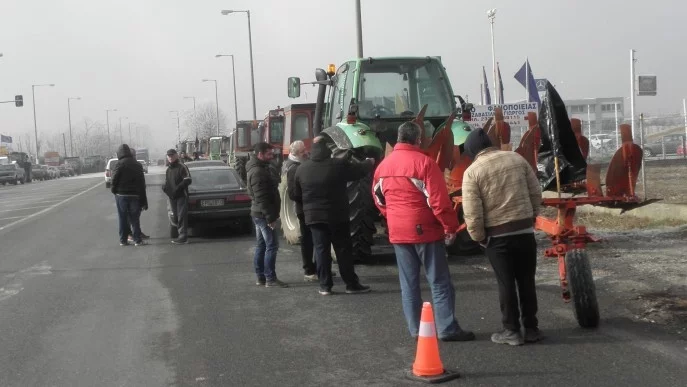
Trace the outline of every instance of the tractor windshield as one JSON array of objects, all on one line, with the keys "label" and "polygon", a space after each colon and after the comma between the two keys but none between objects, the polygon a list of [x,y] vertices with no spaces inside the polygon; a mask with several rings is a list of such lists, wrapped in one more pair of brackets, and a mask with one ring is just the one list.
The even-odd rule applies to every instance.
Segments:
[{"label": "tractor windshield", "polygon": [[211,139],[210,144],[210,153],[215,154],[219,154],[221,150],[221,144],[220,139]]},{"label": "tractor windshield", "polygon": [[283,139],[284,123],[284,118],[270,118],[269,136],[271,143],[282,143]]},{"label": "tractor windshield", "polygon": [[454,98],[441,64],[437,59],[382,59],[362,62],[359,89],[359,116],[364,119],[381,118],[396,118],[417,115],[424,104],[428,105],[425,117],[442,117],[449,116],[454,108]]}]

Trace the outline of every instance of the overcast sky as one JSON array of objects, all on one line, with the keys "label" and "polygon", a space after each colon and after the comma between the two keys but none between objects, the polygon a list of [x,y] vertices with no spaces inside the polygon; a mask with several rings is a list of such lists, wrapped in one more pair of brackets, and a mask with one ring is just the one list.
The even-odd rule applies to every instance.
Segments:
[{"label": "overcast sky", "polygon": [[[13,104],[0,104],[0,132],[6,134],[34,133],[30,84],[55,83],[55,88],[36,88],[38,131],[47,135],[67,131],[67,97],[80,96],[82,101],[72,101],[72,121],[81,126],[84,116],[105,122],[105,108],[120,110],[111,114],[111,126],[121,114],[133,122],[150,125],[159,147],[171,147],[176,139],[176,121],[168,111],[192,109],[192,101],[181,98],[194,95],[199,103],[215,102],[214,84],[201,82],[202,77],[219,80],[219,107],[234,121],[230,58],[213,58],[218,53],[236,54],[239,119],[252,119],[248,34],[246,14],[220,15],[222,9],[251,9],[258,119],[271,108],[295,102],[286,96],[286,78],[294,75],[310,81],[316,68],[339,63],[356,56],[354,0],[289,0],[1,0],[0,9],[0,100],[11,100],[15,94],[24,94],[26,105],[16,109]],[[363,26],[365,56],[441,56],[455,91],[478,102],[482,67],[491,72],[490,30],[486,10],[497,7],[495,30],[496,54],[504,80],[506,102],[524,98],[526,92],[512,77],[528,56],[535,76],[554,82],[564,99],[630,96],[629,48],[637,49],[637,73],[658,75],[658,96],[637,98],[637,113],[662,114],[681,112],[683,98],[687,96],[687,30],[684,26],[685,1],[630,2],[619,0],[521,0],[467,1],[445,0],[362,0]],[[310,102],[314,102],[316,89],[305,87]]]}]

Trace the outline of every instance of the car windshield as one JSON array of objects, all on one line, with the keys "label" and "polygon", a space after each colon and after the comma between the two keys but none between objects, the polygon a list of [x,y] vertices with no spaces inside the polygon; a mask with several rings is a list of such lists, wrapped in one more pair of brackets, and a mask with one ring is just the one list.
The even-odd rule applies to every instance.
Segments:
[{"label": "car windshield", "polygon": [[370,119],[378,115],[381,118],[396,118],[407,115],[412,116],[418,113],[424,104],[428,105],[425,117],[441,117],[451,115],[453,97],[448,87],[448,82],[441,68],[439,60],[413,59],[389,59],[361,63],[360,92],[360,117]]},{"label": "car windshield", "polygon": [[195,192],[202,191],[221,190],[236,189],[240,188],[239,184],[232,170],[228,168],[218,168],[216,169],[192,169],[190,170],[192,182],[188,189]]}]

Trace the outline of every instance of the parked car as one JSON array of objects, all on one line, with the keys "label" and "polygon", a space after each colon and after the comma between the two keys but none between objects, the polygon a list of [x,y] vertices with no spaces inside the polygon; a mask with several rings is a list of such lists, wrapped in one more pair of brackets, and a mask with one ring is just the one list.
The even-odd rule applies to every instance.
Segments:
[{"label": "parked car", "polygon": [[[202,225],[222,226],[235,225],[244,232],[250,232],[253,228],[250,212],[251,200],[235,169],[231,168],[221,161],[195,161],[184,163],[188,167],[192,178],[192,183],[189,187],[188,214],[188,227],[196,227]],[[170,238],[178,238],[177,226],[168,201],[167,208],[170,226]]]},{"label": "parked car", "polygon": [[39,180],[46,180],[46,174],[44,170],[42,169],[40,165],[34,164],[33,164],[31,168],[32,180],[38,181]]},{"label": "parked car", "polygon": [[24,184],[26,180],[25,173],[24,169],[16,163],[11,163],[13,164],[0,165],[0,182],[5,186],[8,182],[16,185],[19,183]]},{"label": "parked car", "polygon": [[684,134],[672,134],[661,137],[663,138],[646,144],[645,143],[643,151],[645,157],[649,157],[657,155],[662,155],[664,146],[665,146],[665,154],[676,154],[679,146],[683,144],[683,140]]},{"label": "parked car", "polygon": [[54,166],[48,166],[48,170],[52,179],[59,179],[61,176],[59,168],[58,168]]},{"label": "parked car", "polygon": [[105,170],[105,184],[106,188],[110,188],[111,187],[112,175],[113,170],[118,160],[117,158],[112,158],[114,159],[109,159]]},{"label": "parked car", "polygon": [[590,143],[596,150],[607,149],[614,145],[615,137],[608,134],[594,134],[590,136]]},{"label": "parked car", "polygon": [[142,165],[144,172],[144,173],[148,173],[148,163],[144,160],[136,160]]}]

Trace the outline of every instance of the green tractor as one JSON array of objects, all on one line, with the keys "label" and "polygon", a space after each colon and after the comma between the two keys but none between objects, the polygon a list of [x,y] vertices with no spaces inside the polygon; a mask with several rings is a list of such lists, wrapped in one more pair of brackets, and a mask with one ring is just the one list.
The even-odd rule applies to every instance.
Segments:
[{"label": "green tractor", "polygon": [[[329,65],[328,70],[316,69],[316,81],[305,83],[319,85],[313,124],[313,136],[323,136],[333,152],[333,157],[347,158],[353,162],[362,162],[367,156],[379,160],[384,156],[386,147],[396,145],[397,127],[402,123],[415,118],[426,105],[424,116],[425,136],[430,137],[442,129],[451,115],[467,105],[458,106],[449,80],[439,57],[399,57],[395,58],[361,58],[346,62],[336,70],[335,65]],[[371,248],[376,228],[375,222],[381,219],[372,199],[372,175],[348,184],[351,230],[356,261],[367,262],[371,261]],[[462,145],[470,129],[461,119],[454,119],[451,125],[455,147]],[[293,205],[287,197],[282,197],[282,226],[297,225],[298,219],[285,219],[295,216],[295,211],[284,211]],[[292,76],[288,81],[288,94],[290,98],[300,97],[301,79]],[[283,230],[289,243],[297,243],[299,236],[297,230]]]}]

